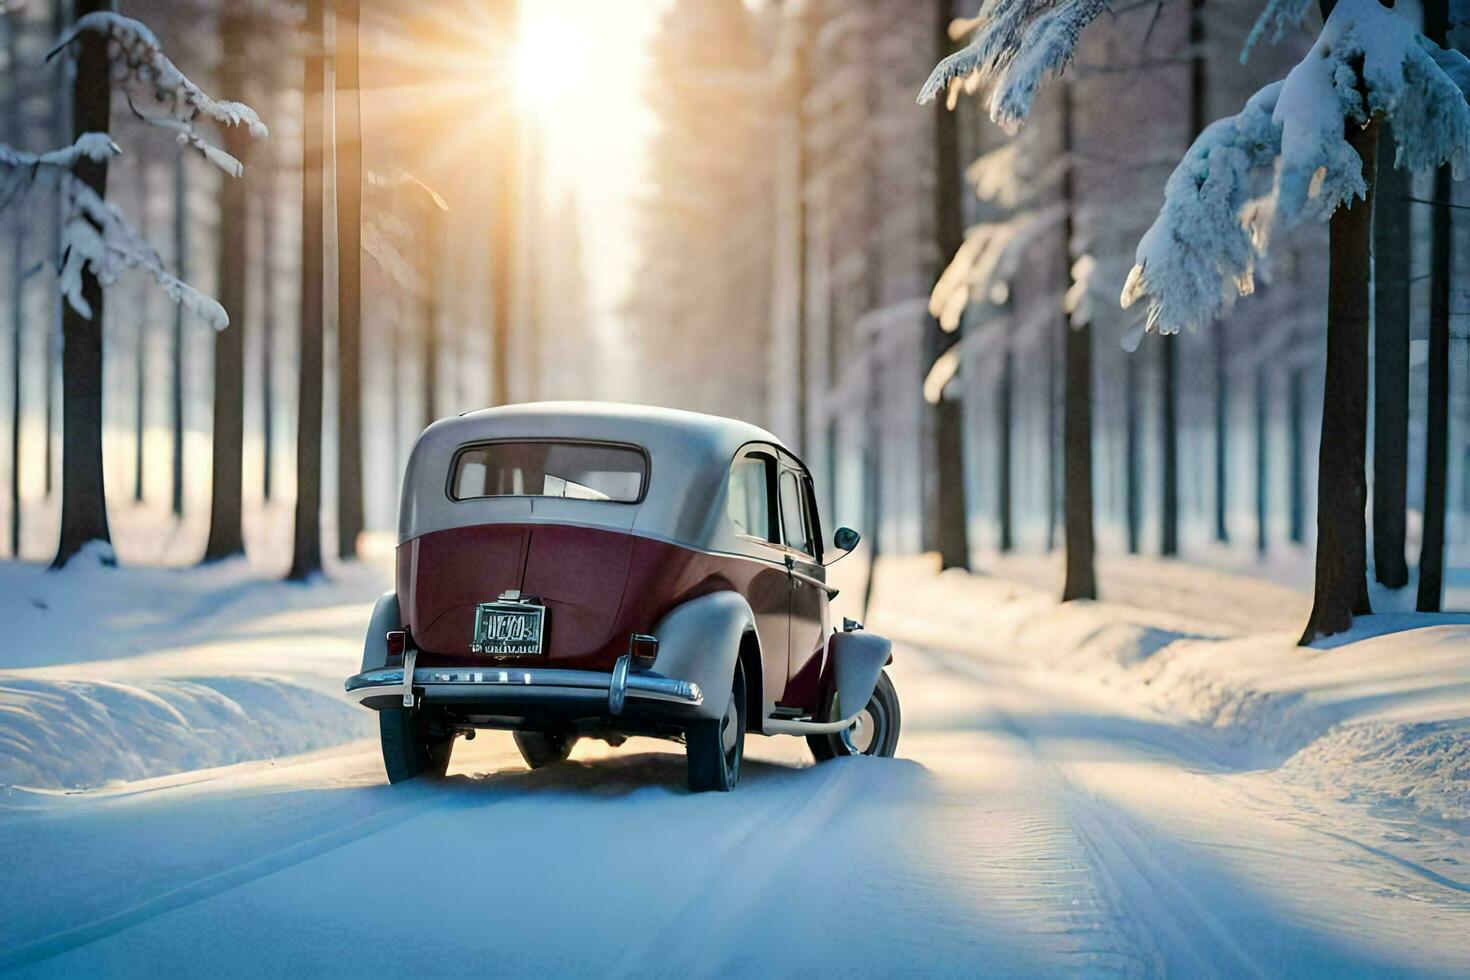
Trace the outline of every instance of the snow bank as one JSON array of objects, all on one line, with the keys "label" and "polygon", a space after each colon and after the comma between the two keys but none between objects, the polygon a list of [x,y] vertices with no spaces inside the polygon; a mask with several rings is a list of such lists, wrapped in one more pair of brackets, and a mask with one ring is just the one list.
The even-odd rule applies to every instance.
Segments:
[{"label": "snow bank", "polygon": [[1470,826],[1470,615],[1394,614],[1362,617],[1353,631],[1307,648],[1297,647],[1295,626],[1304,597],[1284,587],[1174,562],[1130,557],[1121,578],[1128,583],[1125,600],[1058,604],[1055,593],[1009,580],[951,572],[936,574],[932,559],[899,559],[880,564],[870,625],[901,640],[953,650],[958,636],[988,655],[1023,661],[1059,679],[1124,691],[1177,721],[1207,731],[1222,750],[1339,798],[1442,823]]},{"label": "snow bank", "polygon": [[78,789],[315,750],[369,735],[373,718],[355,706],[301,685],[262,677],[222,677],[179,680],[162,679],[135,684],[0,677],[0,785],[50,789]]},{"label": "snow bank", "polygon": [[386,570],[372,563],[335,570],[332,580],[304,585],[259,578],[244,559],[189,569],[111,567],[95,548],[55,573],[30,563],[0,562],[0,620],[7,625],[0,643],[0,786],[75,789],[309,751],[364,737],[373,730],[373,717],[342,697],[341,680],[356,669],[371,603],[387,584]]}]

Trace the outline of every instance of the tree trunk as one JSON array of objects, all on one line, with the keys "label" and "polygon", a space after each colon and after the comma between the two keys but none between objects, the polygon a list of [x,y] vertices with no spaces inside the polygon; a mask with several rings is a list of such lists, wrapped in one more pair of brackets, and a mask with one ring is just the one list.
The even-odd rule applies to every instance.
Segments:
[{"label": "tree trunk", "polygon": [[1223,324],[1217,324],[1212,328],[1214,352],[1214,474],[1215,492],[1214,496],[1215,538],[1217,542],[1228,543],[1228,464],[1229,398],[1227,360],[1228,352]]},{"label": "tree trunk", "polygon": [[[60,537],[52,568],[60,569],[85,546],[97,540],[110,548],[102,448],[103,390],[103,290],[89,265],[82,273],[82,296],[91,309],[90,320],[66,304],[63,314],[63,414],[62,507]],[[110,73],[106,40],[89,31],[78,41],[72,96],[72,139],[89,132],[108,133],[110,120]],[[106,193],[107,163],[83,158],[72,165],[72,176],[103,197]],[[92,12],[112,10],[110,0],[76,0],[74,11],[78,19]]]},{"label": "tree trunk", "polygon": [[[1448,167],[1441,167],[1435,175],[1430,237],[1430,296],[1424,496],[1423,521],[1416,609],[1422,612],[1440,611],[1443,591],[1447,481],[1450,317],[1453,236],[1452,173]],[[1447,0],[1428,0],[1424,6],[1424,32],[1431,41],[1446,46],[1450,13]]]},{"label": "tree trunk", "polygon": [[1060,478],[1058,462],[1059,422],[1057,382],[1059,371],[1057,345],[1048,343],[1045,362],[1046,374],[1045,394],[1046,400],[1046,411],[1045,415],[1046,435],[1045,476],[1047,485],[1046,500],[1047,513],[1046,522],[1046,550],[1050,553],[1056,546],[1056,537],[1060,507]]},{"label": "tree trunk", "polygon": [[275,404],[274,377],[275,365],[276,317],[275,285],[277,276],[276,241],[278,166],[275,150],[268,144],[257,154],[263,168],[258,180],[262,246],[261,257],[261,376],[262,496],[267,503],[271,500],[274,487]]},{"label": "tree trunk", "polygon": [[1305,384],[1304,369],[1293,366],[1289,375],[1288,405],[1289,475],[1289,537],[1294,544],[1302,544],[1305,538]]},{"label": "tree trunk", "polygon": [[1009,553],[1014,547],[1014,530],[1012,484],[1014,430],[1014,354],[1008,345],[1003,355],[998,396],[997,439],[999,450],[996,477],[999,535],[998,549],[1002,553]]},{"label": "tree trunk", "polygon": [[322,465],[324,247],[324,134],[325,58],[323,50],[325,27],[325,0],[307,0],[307,53],[304,60],[304,107],[302,158],[303,178],[299,392],[296,465],[297,481],[292,562],[287,579],[302,581],[319,574],[322,569],[321,528],[320,524]]},{"label": "tree trunk", "polygon": [[1140,382],[1136,359],[1130,355],[1125,361],[1124,397],[1125,403],[1125,436],[1124,459],[1125,495],[1125,519],[1127,550],[1129,554],[1138,554],[1140,549],[1141,500],[1139,466],[1139,401],[1138,389]]},{"label": "tree trunk", "polygon": [[431,203],[424,207],[424,262],[423,293],[421,297],[424,425],[432,424],[438,417],[437,381],[440,350],[437,272],[439,261],[439,225],[437,211]]},{"label": "tree trunk", "polygon": [[[172,447],[171,487],[171,510],[176,517],[183,514],[185,432],[184,367],[184,336],[185,314],[182,304],[175,304],[172,336],[171,397]],[[187,276],[188,234],[187,156],[182,148],[176,151],[174,181],[174,240],[175,274],[182,279]]]},{"label": "tree trunk", "polygon": [[[137,286],[135,371],[134,382],[134,476],[132,497],[136,504],[144,501],[146,465],[145,450],[146,426],[147,356],[147,342],[150,329],[150,302],[152,291],[151,284],[140,279]],[[136,190],[141,217],[139,231],[144,241],[151,241],[151,231],[149,219],[148,166],[146,152],[140,149],[133,161],[137,183]]]},{"label": "tree trunk", "polygon": [[1265,365],[1257,365],[1254,383],[1255,476],[1256,548],[1259,555],[1265,555],[1269,545],[1269,379]]},{"label": "tree trunk", "polygon": [[[230,318],[230,327],[215,333],[210,525],[203,560],[209,562],[244,554],[242,523],[243,496],[244,332],[246,327],[248,186],[245,178],[225,178],[220,183],[220,246],[217,263],[217,286],[221,303]],[[227,45],[243,45],[248,29],[237,6],[226,5],[221,31]],[[250,144],[249,133],[239,126],[223,128],[224,149],[243,163]],[[220,64],[219,83],[223,91],[237,91],[244,86],[237,58],[225,57]]]},{"label": "tree trunk", "polygon": [[[25,326],[24,291],[27,219],[31,213],[23,200],[13,206],[23,209],[21,219],[13,221],[10,252],[11,324],[11,365],[9,527],[9,538],[12,558],[19,558],[21,553],[21,436],[23,401],[22,380],[23,339]],[[18,36],[23,16],[12,9],[5,18],[7,69],[7,83],[11,95],[6,101],[8,137],[16,148],[26,149],[26,124],[16,92],[22,77],[18,67],[19,48]]]},{"label": "tree trunk", "polygon": [[1453,190],[1452,177],[1447,167],[1441,167],[1435,174],[1434,206],[1431,217],[1430,299],[1423,525],[1416,609],[1421,612],[1435,612],[1441,609],[1444,572],[1449,417],[1450,299],[1452,280],[1453,213],[1450,206]]},{"label": "tree trunk", "polygon": [[[490,400],[492,404],[509,404],[509,363],[511,324],[513,314],[517,232],[519,227],[519,181],[520,143],[517,119],[514,113],[506,113],[502,117],[497,135],[494,169],[494,189],[491,222],[492,235],[491,272],[493,342],[491,374],[493,391]],[[516,49],[517,0],[493,0],[491,11],[500,49],[507,52]],[[511,66],[508,61],[501,67],[508,88]]]},{"label": "tree trunk", "polygon": [[[934,512],[929,523],[930,544],[940,552],[941,568],[969,568],[969,549],[964,469],[963,392],[962,376],[958,371],[951,383],[957,388],[949,399],[942,398],[934,405],[931,425],[935,465]],[[958,120],[943,100],[936,100],[934,120],[934,142],[937,266],[931,273],[935,281],[963,243],[965,226],[962,203],[964,183]],[[956,0],[938,0],[936,61],[954,48],[948,34],[948,24],[959,15]],[[933,364],[950,342],[936,320],[929,323],[927,331],[927,362]]]},{"label": "tree trunk", "polygon": [[1176,334],[1160,337],[1162,418],[1161,425],[1161,448],[1160,553],[1167,558],[1178,554],[1179,499],[1178,490],[1178,398],[1177,387],[1179,338]]},{"label": "tree trunk", "polygon": [[1411,181],[1409,173],[1392,166],[1396,147],[1386,124],[1380,138],[1378,157],[1378,184],[1375,190],[1373,259],[1374,265],[1374,327],[1373,544],[1375,579],[1389,588],[1400,588],[1408,583],[1408,570],[1405,557],[1410,333]]},{"label": "tree trunk", "polygon": [[1142,523],[1142,503],[1138,483],[1138,361],[1130,357],[1123,362],[1123,512],[1127,534],[1127,554],[1138,554],[1139,523]]},{"label": "tree trunk", "polygon": [[[1162,416],[1161,448],[1160,554],[1167,557],[1176,556],[1179,550],[1178,411],[1178,367],[1180,337],[1164,335],[1160,351]],[[1189,36],[1191,49],[1189,93],[1189,134],[1191,144],[1208,122],[1205,0],[1190,0]]]},{"label": "tree trunk", "polygon": [[338,386],[337,501],[338,555],[342,560],[356,558],[358,537],[364,526],[361,397],[361,225],[363,177],[359,56],[360,0],[336,0],[336,170],[338,257]]},{"label": "tree trunk", "polygon": [[1347,138],[1360,157],[1369,192],[1366,199],[1338,209],[1330,220],[1327,358],[1319,455],[1316,574],[1313,608],[1300,642],[1304,644],[1351,628],[1353,617],[1370,612],[1366,578],[1366,484],[1365,465],[1367,420],[1372,216],[1378,125],[1376,119],[1363,129],[1349,123]]},{"label": "tree trunk", "polygon": [[[1069,314],[1063,313],[1062,326],[1064,334],[1063,450],[1066,557],[1066,572],[1062,601],[1097,598],[1094,554],[1091,391],[1092,356],[1090,324],[1072,326]],[[1063,201],[1066,211],[1063,227],[1063,254],[1069,285],[1072,262],[1071,246],[1075,200],[1073,168],[1069,165],[1063,178]],[[1073,150],[1073,99],[1070,82],[1062,81],[1062,154],[1069,157]]]}]

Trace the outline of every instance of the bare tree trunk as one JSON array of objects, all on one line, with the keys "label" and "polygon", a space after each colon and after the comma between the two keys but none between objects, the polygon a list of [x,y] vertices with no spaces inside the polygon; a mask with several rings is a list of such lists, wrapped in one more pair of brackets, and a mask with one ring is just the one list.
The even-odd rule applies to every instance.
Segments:
[{"label": "bare tree trunk", "polygon": [[997,470],[996,474],[999,534],[998,550],[1002,553],[1008,553],[1014,548],[1014,529],[1012,483],[1014,430],[1014,354],[1008,345],[1003,355],[998,399],[997,437],[999,449]]},{"label": "bare tree trunk", "polygon": [[[963,385],[960,371],[950,383],[957,389],[949,399],[942,397],[933,408],[932,429],[935,466],[934,513],[929,523],[931,542],[940,554],[942,568],[969,568],[969,549],[964,468]],[[942,99],[936,102],[934,120],[934,141],[937,266],[932,272],[935,280],[965,240],[962,198],[964,183],[958,120]],[[947,25],[959,15],[956,0],[938,0],[936,52],[940,58],[953,49]],[[950,342],[936,320],[926,329],[928,361],[932,365]]]},{"label": "bare tree trunk", "polygon": [[1254,383],[1255,474],[1256,545],[1259,556],[1267,553],[1269,542],[1269,379],[1265,365],[1257,365]]},{"label": "bare tree trunk", "polygon": [[[1453,242],[1452,173],[1448,167],[1441,167],[1435,174],[1430,240],[1430,298],[1424,508],[1416,609],[1422,612],[1440,611],[1442,601],[1447,488],[1450,314]],[[1424,6],[1424,31],[1431,41],[1444,46],[1448,40],[1449,8],[1447,0],[1428,0]]]},{"label": "bare tree trunk", "polygon": [[424,259],[425,273],[423,279],[424,292],[421,298],[422,338],[424,426],[431,424],[438,418],[437,384],[440,346],[437,272],[439,261],[439,223],[436,209],[431,203],[424,207]]},{"label": "bare tree trunk", "polygon": [[[13,222],[10,259],[11,323],[10,488],[9,538],[12,558],[19,558],[21,553],[21,436],[23,403],[22,378],[23,339],[25,326],[24,289],[28,209],[20,219]],[[5,18],[8,97],[6,101],[8,137],[17,148],[26,149],[26,123],[16,93],[21,77],[18,67],[19,48],[18,37],[23,15],[12,9]],[[16,207],[27,208],[23,200]]]},{"label": "bare tree trunk", "polygon": [[1125,361],[1124,399],[1125,403],[1125,443],[1124,458],[1125,494],[1125,518],[1127,549],[1130,554],[1137,554],[1140,550],[1141,498],[1139,457],[1140,453],[1138,391],[1140,381],[1136,358],[1130,356]]},{"label": "bare tree trunk", "polygon": [[[185,414],[184,383],[184,334],[185,316],[182,304],[175,304],[173,320],[171,382],[172,461],[171,508],[175,517],[183,514]],[[180,148],[176,153],[174,180],[174,249],[176,274],[183,279],[187,272],[188,226],[187,159],[184,151]]]},{"label": "bare tree trunk", "polygon": [[[146,464],[145,451],[146,425],[147,340],[150,329],[150,309],[151,285],[141,280],[137,287],[135,372],[134,381],[134,468],[133,499],[136,504],[144,500]],[[137,182],[136,190],[141,214],[140,232],[145,242],[152,239],[149,219],[148,166],[146,151],[140,149],[133,160]]]},{"label": "bare tree trunk", "polygon": [[[247,314],[247,273],[248,185],[245,177],[220,182],[220,247],[217,266],[218,297],[230,319],[230,327],[215,333],[210,525],[203,560],[209,562],[244,554],[242,522],[243,497],[244,337]],[[239,5],[225,5],[220,30],[227,46],[243,47],[250,27]],[[248,132],[241,127],[225,127],[223,133],[225,150],[243,163],[251,145]],[[238,55],[221,60],[219,84],[226,91],[238,91],[244,84]]]},{"label": "bare tree trunk", "polygon": [[1366,583],[1366,484],[1365,465],[1367,420],[1372,214],[1379,124],[1376,119],[1362,129],[1350,123],[1346,137],[1360,157],[1369,192],[1366,199],[1338,209],[1330,220],[1327,359],[1319,456],[1316,574],[1313,608],[1300,642],[1304,644],[1351,628],[1353,617],[1371,612]]},{"label": "bare tree trunk", "polygon": [[1055,548],[1060,506],[1060,478],[1058,462],[1059,422],[1057,381],[1059,372],[1057,345],[1047,343],[1045,396],[1046,400],[1046,470],[1045,475],[1047,484],[1046,503],[1047,510],[1046,527],[1046,548],[1049,552]]},{"label": "bare tree trunk", "polygon": [[1215,539],[1221,543],[1228,543],[1228,447],[1229,417],[1227,356],[1228,352],[1223,324],[1217,324],[1212,328],[1214,352],[1214,473],[1215,493],[1214,497]]},{"label": "bare tree trunk", "polygon": [[325,0],[307,0],[306,32],[309,46],[304,62],[304,105],[302,165],[303,185],[302,224],[300,362],[296,466],[297,492],[292,564],[286,578],[303,581],[322,572],[321,532],[324,305],[324,194]]},{"label": "bare tree trunk", "polygon": [[1162,456],[1160,515],[1160,553],[1164,556],[1175,556],[1178,552],[1179,503],[1178,484],[1178,396],[1177,389],[1179,336],[1167,335],[1160,338],[1162,418],[1161,422]]},{"label": "bare tree trunk", "polygon": [[1292,543],[1301,544],[1305,538],[1305,384],[1304,369],[1294,366],[1289,375],[1288,405],[1289,419],[1288,439],[1289,443],[1289,536]]},{"label": "bare tree trunk", "polygon": [[[103,391],[103,290],[89,265],[82,273],[82,296],[91,309],[90,320],[66,304],[63,314],[63,424],[62,507],[60,537],[52,568],[60,569],[89,543],[96,541],[110,546],[102,449]],[[106,39],[87,31],[78,42],[72,97],[72,139],[89,132],[108,133],[110,121],[110,73]],[[82,158],[72,166],[72,176],[102,197],[106,194],[107,162]],[[78,19],[89,13],[112,10],[111,0],[76,0],[74,11]]]},{"label": "bare tree trunk", "polygon": [[[519,189],[520,140],[515,114],[507,114],[500,124],[495,155],[494,192],[491,219],[492,232],[491,277],[493,334],[491,402],[495,404],[509,403],[509,361],[511,325],[513,314],[517,232],[519,228]],[[500,49],[507,52],[514,50],[516,36],[517,0],[493,0],[492,9]],[[510,70],[508,63],[500,69],[508,74]]]},{"label": "bare tree trunk", "polygon": [[1420,612],[1439,611],[1441,607],[1444,571],[1449,419],[1450,297],[1452,281],[1453,213],[1449,205],[1453,191],[1452,178],[1446,166],[1436,171],[1434,198],[1436,202],[1431,218],[1430,297],[1425,473],[1423,523],[1416,608]]},{"label": "bare tree trunk", "polygon": [[261,328],[261,417],[262,439],[262,496],[268,503],[273,495],[275,411],[274,373],[275,369],[276,319],[275,285],[277,276],[276,253],[277,192],[279,167],[275,152],[268,144],[258,155],[263,167],[257,183],[260,188],[259,207],[261,214],[262,263]]},{"label": "bare tree trunk", "polygon": [[[1069,315],[1063,312],[1062,325],[1064,336],[1064,378],[1063,459],[1065,490],[1066,573],[1062,601],[1097,598],[1097,588],[1094,557],[1091,376],[1092,372],[1091,325],[1074,326]],[[1069,165],[1063,178],[1063,199],[1066,215],[1063,225],[1063,245],[1068,283],[1072,263],[1071,246],[1075,200],[1073,167]],[[1062,153],[1069,157],[1073,150],[1073,98],[1070,81],[1060,82],[1062,93]]]},{"label": "bare tree trunk", "polygon": [[1375,191],[1373,259],[1374,265],[1374,329],[1373,539],[1374,569],[1376,581],[1390,588],[1401,588],[1409,581],[1405,555],[1410,336],[1411,182],[1409,172],[1393,168],[1395,144],[1385,123],[1378,149],[1378,185]]},{"label": "bare tree trunk", "polygon": [[338,554],[343,560],[357,557],[357,540],[364,523],[362,459],[361,380],[361,201],[363,177],[359,56],[360,0],[336,0],[336,171],[338,255],[338,481],[337,500]]}]

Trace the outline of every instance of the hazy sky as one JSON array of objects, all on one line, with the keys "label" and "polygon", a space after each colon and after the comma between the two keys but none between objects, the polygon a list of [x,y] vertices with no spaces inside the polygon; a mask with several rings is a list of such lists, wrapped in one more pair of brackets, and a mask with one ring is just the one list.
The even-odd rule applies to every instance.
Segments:
[{"label": "hazy sky", "polygon": [[547,196],[554,203],[565,186],[574,192],[584,217],[583,253],[594,288],[599,319],[605,326],[614,306],[622,299],[634,259],[631,222],[634,200],[642,181],[642,148],[655,123],[642,100],[647,41],[672,0],[535,0],[522,4],[523,38],[528,60],[522,74],[522,90],[535,78],[535,92],[523,94],[535,116],[545,121],[545,175],[558,187]]}]

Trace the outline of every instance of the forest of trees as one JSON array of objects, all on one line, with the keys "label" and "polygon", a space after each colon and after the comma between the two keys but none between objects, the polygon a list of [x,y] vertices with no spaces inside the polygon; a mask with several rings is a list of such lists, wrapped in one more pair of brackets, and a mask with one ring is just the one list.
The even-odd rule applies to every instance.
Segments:
[{"label": "forest of trees", "polygon": [[[1368,578],[1402,589],[1417,571],[1417,608],[1438,610],[1447,574],[1467,552],[1466,291],[1454,285],[1464,263],[1453,174],[1470,152],[1464,89],[1470,81],[1445,2],[1394,13],[1369,0],[1325,4],[1174,2],[1106,6],[1084,0],[951,2],[678,0],[657,42],[679,53],[704,31],[718,31],[742,52],[720,51],[732,64],[763,60],[770,114],[753,119],[713,111],[721,93],[688,83],[664,91],[648,214],[697,187],[703,214],[749,215],[746,186],[722,179],[729,146],[751,139],[773,147],[743,174],[761,180],[775,213],[770,233],[752,243],[727,219],[717,249],[698,242],[691,227],[651,228],[643,243],[650,269],[679,255],[678,275],[637,282],[631,309],[642,312],[649,351],[677,342],[701,353],[668,401],[712,408],[699,365],[721,357],[754,415],[801,446],[840,521],[876,527],[879,551],[940,550],[946,566],[1017,552],[1065,551],[1064,598],[1105,596],[1095,554],[1145,553],[1270,566],[1316,562],[1317,602],[1302,639],[1339,631],[1368,608]],[[711,301],[702,277],[750,267],[774,265],[768,313]],[[765,329],[764,359],[730,341]]]},{"label": "forest of trees", "polygon": [[[1303,639],[1341,630],[1369,606],[1369,577],[1433,611],[1470,547],[1470,429],[1466,429],[1465,236],[1455,172],[1470,161],[1469,71],[1446,0],[1395,13],[1370,0],[1100,4],[1087,0],[669,0],[648,52],[645,96],[656,121],[633,233],[642,253],[619,311],[640,398],[761,421],[802,450],[837,521],[867,528],[874,553],[936,551],[949,568],[1010,554],[1065,553],[1064,598],[1105,596],[1097,555],[1140,553],[1266,566],[1314,561],[1318,601]],[[509,400],[577,396],[602,357],[591,337],[578,200],[544,180],[542,121],[514,110],[508,90],[519,18],[516,0],[467,0],[414,7],[358,0],[51,1],[6,7],[0,195],[7,241],[3,535],[8,554],[62,565],[82,551],[140,561],[212,561],[242,554],[256,524],[290,526],[277,570],[302,579],[355,554],[362,530],[392,524],[397,477],[415,432],[438,415]]]},{"label": "forest of trees", "polygon": [[[527,195],[519,177],[528,148],[508,91],[519,9],[513,0],[473,0],[421,10],[355,0],[110,2],[53,0],[5,9],[5,106],[0,164],[8,263],[4,541],[8,554],[65,564],[83,551],[107,561],[209,562],[244,554],[251,521],[291,527],[290,539],[271,543],[291,579],[320,574],[327,558],[351,559],[365,527],[390,525],[403,461],[417,430],[440,415],[532,394],[509,385],[545,296],[532,270],[545,248],[576,249],[574,231],[525,245],[526,209],[558,209],[569,226],[578,221],[575,199]],[[480,124],[460,154],[436,153],[469,118]],[[581,293],[575,257],[546,278]],[[579,324],[556,311],[543,317],[551,326],[575,332]],[[441,99],[426,107],[418,94],[434,86]]]}]

